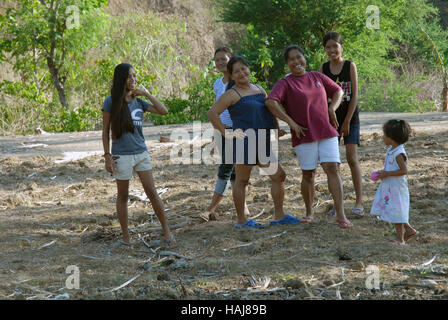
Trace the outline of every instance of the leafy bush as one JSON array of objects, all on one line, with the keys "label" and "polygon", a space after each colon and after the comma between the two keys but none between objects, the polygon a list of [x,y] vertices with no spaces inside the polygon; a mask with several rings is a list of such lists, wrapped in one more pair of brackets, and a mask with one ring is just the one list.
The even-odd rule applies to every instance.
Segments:
[{"label": "leafy bush", "polygon": [[361,111],[370,112],[425,112],[436,111],[436,107],[434,102],[430,100],[423,100],[419,98],[422,90],[419,86],[420,82],[425,79],[410,79],[405,76],[397,77],[398,78],[393,77],[389,79],[381,81],[373,81],[365,84],[362,89],[360,94],[359,105]]},{"label": "leafy bush", "polygon": [[54,109],[51,111],[43,110],[41,118],[43,123],[42,127],[45,131],[54,132],[62,132],[85,131],[96,129],[96,125],[101,117],[101,113],[100,109],[94,108],[90,108],[86,106],[82,106],[82,107],[68,111],[64,108]]},{"label": "leafy bush", "polygon": [[14,82],[5,80],[0,82],[0,132],[3,134],[16,134],[33,133],[37,125],[39,116],[41,113],[42,106],[48,102],[48,98],[42,91],[38,90],[34,83],[18,82]]},{"label": "leafy bush", "polygon": [[[173,96],[163,100],[169,111],[169,114],[164,116],[152,114],[148,115],[152,120],[155,125],[186,123],[190,123],[195,121],[208,122],[207,112],[215,102],[216,97],[213,91],[213,83],[223,75],[215,72],[213,62],[210,62],[201,75],[197,80],[190,83],[187,88],[188,99],[183,99]],[[266,88],[266,83],[258,81],[253,73],[250,74],[251,82],[259,84],[264,88]]]},{"label": "leafy bush", "polygon": [[169,111],[169,114],[164,116],[152,114],[150,115],[155,125],[182,123],[187,123],[195,121],[208,122],[208,119],[206,113],[215,102],[215,96],[213,90],[213,83],[223,75],[220,74],[213,71],[214,67],[211,61],[204,71],[197,80],[190,83],[185,91],[188,95],[187,100],[172,96],[163,100]]}]

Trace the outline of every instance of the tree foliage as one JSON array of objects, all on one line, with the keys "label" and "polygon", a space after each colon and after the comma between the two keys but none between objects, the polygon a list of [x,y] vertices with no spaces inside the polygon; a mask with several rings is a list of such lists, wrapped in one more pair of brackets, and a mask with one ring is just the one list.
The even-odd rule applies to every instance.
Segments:
[{"label": "tree foliage", "polygon": [[68,102],[66,90],[66,84],[76,82],[77,78],[82,77],[82,72],[78,67],[81,61],[85,59],[84,55],[87,50],[96,44],[99,35],[106,25],[102,6],[107,4],[107,0],[24,0],[20,1],[6,1],[9,6],[4,15],[0,15],[0,33],[4,36],[0,37],[0,59],[4,62],[7,58],[13,65],[15,70],[21,74],[23,81],[30,79],[34,82],[38,91],[48,89],[48,85],[52,84],[57,93],[61,104],[68,110]]},{"label": "tree foliage", "polygon": [[[340,32],[344,39],[344,56],[356,62],[361,79],[367,80],[379,77],[391,77],[391,68],[403,62],[398,53],[401,44],[407,43],[416,48],[416,53],[429,62],[435,61],[430,56],[428,48],[417,25],[419,23],[430,29],[436,43],[446,49],[447,34],[440,26],[436,8],[424,0],[299,0],[228,0],[219,2],[221,7],[221,19],[226,22],[232,22],[247,25],[247,35],[242,35],[240,53],[247,57],[252,67],[257,73],[257,77],[269,80],[271,84],[284,75],[283,49],[290,44],[299,44],[305,49],[309,68],[316,71],[326,58],[322,45],[323,36],[330,31]],[[366,23],[372,13],[366,10],[371,5],[375,5],[379,11],[379,28],[368,28]],[[273,67],[267,72],[265,66],[269,62]]]}]

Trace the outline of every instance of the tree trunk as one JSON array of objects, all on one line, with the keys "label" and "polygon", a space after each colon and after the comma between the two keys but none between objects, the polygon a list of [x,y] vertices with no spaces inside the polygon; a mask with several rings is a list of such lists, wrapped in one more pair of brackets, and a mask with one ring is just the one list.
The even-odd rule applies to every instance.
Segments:
[{"label": "tree trunk", "polygon": [[47,64],[50,72],[52,76],[53,83],[56,88],[58,92],[59,99],[62,106],[67,110],[69,110],[69,107],[65,91],[64,85],[61,81],[59,73],[59,69],[55,66],[53,61],[51,59],[47,59]]},{"label": "tree trunk", "polygon": [[443,86],[441,104],[441,111],[444,112],[448,112],[448,89],[447,76],[447,72],[445,72],[443,78]]}]

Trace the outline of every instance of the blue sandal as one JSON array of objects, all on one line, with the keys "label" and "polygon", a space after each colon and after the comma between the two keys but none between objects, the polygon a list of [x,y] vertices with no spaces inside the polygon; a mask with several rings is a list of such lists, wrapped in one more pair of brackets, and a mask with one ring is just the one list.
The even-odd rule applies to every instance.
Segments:
[{"label": "blue sandal", "polygon": [[276,221],[270,221],[270,225],[279,225],[290,224],[299,223],[301,220],[293,216],[288,214],[283,219]]},{"label": "blue sandal", "polygon": [[242,225],[234,224],[235,228],[240,229],[252,228],[257,229],[265,228],[266,227],[262,224],[251,219],[252,220],[249,220],[245,223]]}]

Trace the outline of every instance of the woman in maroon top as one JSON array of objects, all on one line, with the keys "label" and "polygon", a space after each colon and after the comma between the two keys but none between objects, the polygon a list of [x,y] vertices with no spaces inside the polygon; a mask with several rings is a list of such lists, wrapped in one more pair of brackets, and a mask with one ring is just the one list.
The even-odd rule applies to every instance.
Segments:
[{"label": "woman in maroon top", "polygon": [[[274,116],[286,122],[291,127],[292,140],[302,171],[301,191],[306,207],[306,216],[301,222],[313,222],[313,214],[312,207],[314,196],[314,179],[317,166],[319,162],[327,176],[329,189],[333,197],[336,214],[336,222],[340,228],[351,228],[352,224],[346,219],[343,206],[343,188],[338,165],[340,161],[337,130],[338,124],[335,112],[341,101],[343,93],[338,85],[322,73],[306,71],[306,62],[303,49],[298,46],[290,46],[285,50],[284,57],[291,74],[280,80],[275,84],[266,101],[266,106]],[[331,97],[332,102],[327,105],[327,97]],[[284,107],[285,111],[282,110],[281,105]]]}]

